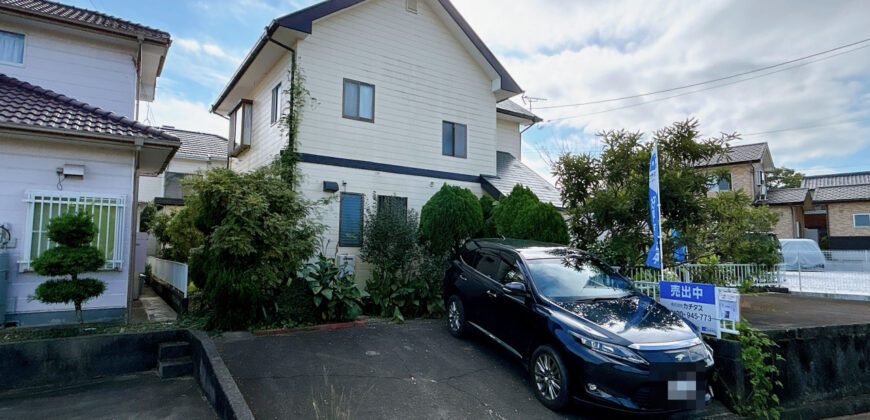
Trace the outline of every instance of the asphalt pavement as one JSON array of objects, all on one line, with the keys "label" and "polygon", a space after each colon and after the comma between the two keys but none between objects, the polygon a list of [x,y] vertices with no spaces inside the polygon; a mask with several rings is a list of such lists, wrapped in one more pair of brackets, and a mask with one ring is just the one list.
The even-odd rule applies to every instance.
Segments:
[{"label": "asphalt pavement", "polygon": [[[358,327],[333,330],[299,332],[277,336],[254,337],[246,333],[227,334],[215,340],[219,351],[257,419],[315,418],[315,408],[349,414],[350,418],[371,419],[394,419],[493,418],[497,419],[622,418],[626,416],[580,404],[565,413],[555,413],[542,406],[533,395],[525,371],[516,357],[482,336],[461,340],[451,337],[441,320],[416,320],[400,324],[377,322]],[[710,412],[725,410],[720,405]]]}]

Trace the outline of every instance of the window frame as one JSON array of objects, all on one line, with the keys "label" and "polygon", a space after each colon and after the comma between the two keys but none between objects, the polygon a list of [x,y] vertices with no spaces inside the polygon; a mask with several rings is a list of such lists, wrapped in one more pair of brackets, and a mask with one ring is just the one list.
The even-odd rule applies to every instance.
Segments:
[{"label": "window frame", "polygon": [[[853,228],[862,229],[866,229],[870,228],[870,213],[853,213]],[[857,223],[857,217],[860,216],[867,216],[868,220],[868,224],[859,226]]]},{"label": "window frame", "polygon": [[281,88],[282,84],[280,81],[271,91],[270,121],[270,125],[274,125],[280,120],[281,108],[281,101],[283,94]]},{"label": "window frame", "polygon": [[[442,156],[455,157],[455,158],[468,159],[468,126],[465,124],[454,122],[452,121],[442,120]],[[456,126],[463,126],[465,133],[465,141],[464,154],[461,156],[456,154]],[[453,154],[448,154],[444,152],[444,129],[447,124],[451,125],[452,129],[452,140],[453,144],[452,146]]]},{"label": "window frame", "polygon": [[[376,88],[374,84],[364,82],[347,78],[343,78],[342,83],[342,93],[341,110],[343,118],[348,119],[365,122],[373,123],[375,122],[376,104]],[[372,99],[371,103],[372,115],[371,119],[358,116],[361,103],[360,87],[364,85],[372,88]],[[345,110],[345,106],[347,98],[347,83],[355,84],[357,87],[357,116],[346,114]]]},{"label": "window frame", "polygon": [[[230,130],[228,140],[228,153],[230,157],[236,157],[246,150],[250,148],[253,128],[253,101],[249,99],[241,99],[237,105],[229,112],[230,120]],[[238,146],[236,146],[235,132],[236,128],[236,120],[239,114],[240,110],[243,118],[241,128],[241,132]],[[248,131],[245,130],[245,122],[249,122]]]},{"label": "window frame", "polygon": [[[126,253],[124,245],[125,234],[124,229],[127,219],[127,207],[126,196],[118,195],[94,193],[40,190],[27,190],[25,201],[27,207],[25,221],[25,228],[24,247],[21,260],[17,261],[19,265],[19,272],[26,272],[33,271],[31,265],[34,258],[32,250],[34,230],[35,208],[37,203],[49,205],[49,218],[61,215],[53,213],[53,204],[60,204],[61,200],[75,199],[76,203],[64,203],[68,205],[85,206],[89,204],[80,201],[89,199],[101,200],[102,207],[115,207],[117,212],[115,217],[113,241],[113,248],[114,254],[111,260],[105,254],[106,264],[98,271],[123,271]],[[97,228],[97,238],[99,238],[99,231],[101,223],[102,211],[100,215],[95,221]]]},{"label": "window frame", "polygon": [[404,197],[393,195],[377,195],[376,202],[376,210],[379,214],[382,210],[382,198],[385,205],[387,201],[393,200],[402,201],[404,205],[401,212],[402,217],[405,218],[407,217],[408,207],[408,197]]},{"label": "window frame", "polygon": [[[350,247],[357,248],[361,247],[363,238],[362,236],[364,225],[365,196],[361,193],[341,192],[339,198],[339,221],[338,225],[339,229],[338,236],[338,247]],[[344,203],[343,196],[360,196],[360,212],[359,219],[360,233],[359,244],[346,244],[343,240],[342,218]]]},{"label": "window frame", "polygon": [[[708,192],[732,191],[733,187],[732,176],[729,172],[725,177],[714,174],[711,175],[711,180],[708,186]],[[727,189],[721,189],[720,186],[721,181],[727,179],[729,188]]]},{"label": "window frame", "polygon": [[27,46],[29,35],[24,31],[14,30],[8,29],[4,27],[0,27],[0,31],[1,31],[18,35],[22,35],[24,37],[22,49],[22,59],[20,63],[0,60],[0,64],[5,65],[13,66],[15,67],[24,68],[27,61]]}]

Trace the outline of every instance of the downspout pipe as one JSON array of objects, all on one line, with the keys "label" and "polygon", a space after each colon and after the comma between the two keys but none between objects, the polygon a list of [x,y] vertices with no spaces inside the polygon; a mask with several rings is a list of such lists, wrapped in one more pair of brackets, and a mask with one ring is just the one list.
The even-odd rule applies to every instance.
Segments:
[{"label": "downspout pipe", "polygon": [[127,306],[126,304],[127,323],[132,323],[132,306],[134,285],[137,275],[135,271],[136,251],[136,245],[138,233],[138,206],[140,154],[144,141],[141,137],[135,140],[135,147],[133,161],[133,184],[132,199],[130,205],[130,224],[131,228],[130,237],[128,265]]},{"label": "downspout pipe", "polygon": [[[272,38],[271,33],[267,32],[269,41],[277,45],[290,52],[291,56],[291,64],[290,87],[290,113],[289,117],[291,122],[293,121],[293,117],[295,100],[294,96],[295,94],[295,79],[297,63],[296,62],[296,53],[295,49],[283,43]],[[288,141],[292,141],[292,130],[288,130]]]}]

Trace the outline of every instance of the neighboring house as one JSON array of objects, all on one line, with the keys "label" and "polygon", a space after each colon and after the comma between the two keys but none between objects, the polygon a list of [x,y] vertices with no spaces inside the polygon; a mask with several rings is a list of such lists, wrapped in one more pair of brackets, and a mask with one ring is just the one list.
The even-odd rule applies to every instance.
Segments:
[{"label": "neighboring house", "polygon": [[775,227],[774,231],[779,239],[798,238],[802,238],[806,237],[806,233],[805,210],[812,208],[812,195],[810,190],[805,188],[785,188],[783,189],[772,189],[768,191],[766,199],[758,202],[761,204],[766,204],[779,215],[779,219]]},{"label": "neighboring house", "polygon": [[180,145],[176,137],[133,120],[137,101],[153,99],[156,79],[170,43],[169,34],[102,14],[42,0],[0,0],[0,180],[0,223],[10,230],[12,239],[2,257],[8,258],[11,268],[7,282],[0,278],[0,321],[31,325],[74,322],[72,305],[46,305],[30,299],[37,285],[46,280],[31,271],[31,261],[51,246],[45,229],[50,218],[63,212],[76,209],[93,213],[98,229],[95,245],[104,252],[107,263],[103,270],[93,276],[107,283],[105,294],[84,305],[85,321],[123,318],[130,297],[133,228],[136,216],[135,203],[139,175],[160,175]]},{"label": "neighboring house", "polygon": [[767,142],[752,144],[733,146],[726,152],[716,156],[708,161],[696,164],[695,167],[712,175],[709,194],[714,194],[719,191],[728,190],[742,190],[756,202],[765,200],[767,193],[766,180],[767,174],[775,169]]},{"label": "neighboring house", "polygon": [[184,198],[188,193],[182,189],[182,180],[186,177],[216,167],[226,167],[227,161],[227,139],[218,135],[178,129],[171,126],[161,126],[161,131],[176,137],[180,140],[181,145],[169,164],[164,173],[156,177],[144,178],[140,181],[139,200],[140,208],[151,201],[160,206],[179,206],[184,204]]},{"label": "neighboring house", "polygon": [[[330,0],[279,18],[271,22],[212,107],[213,112],[230,117],[229,153],[233,170],[247,171],[271,162],[288,140],[278,118],[284,112],[282,92],[288,89],[288,74],[294,62],[305,76],[305,87],[317,103],[305,109],[299,129],[298,146],[304,178],[300,190],[311,199],[337,196],[321,215],[328,228],[325,238],[329,243],[328,254],[358,255],[364,211],[371,206],[397,205],[418,211],[444,183],[466,187],[479,196],[487,192],[497,197],[508,193],[517,182],[529,186],[541,199],[559,204],[555,188],[520,162],[521,128],[541,120],[533,114],[509,100],[523,91],[448,0]],[[358,281],[364,281],[367,269],[362,271]]]},{"label": "neighboring house", "polygon": [[828,237],[828,249],[870,249],[870,172],[845,173],[809,176],[805,176],[802,180],[802,187],[813,191],[813,208],[806,210],[807,227],[818,230],[821,237]]}]

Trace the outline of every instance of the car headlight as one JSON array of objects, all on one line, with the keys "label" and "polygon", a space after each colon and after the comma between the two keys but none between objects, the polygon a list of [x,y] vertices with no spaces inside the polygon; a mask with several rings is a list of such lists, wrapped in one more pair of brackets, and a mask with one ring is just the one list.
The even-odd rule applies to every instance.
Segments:
[{"label": "car headlight", "polygon": [[586,347],[594,351],[607,355],[607,356],[623,360],[637,364],[648,365],[648,361],[630,349],[620,345],[592,339],[578,334],[573,335]]}]

